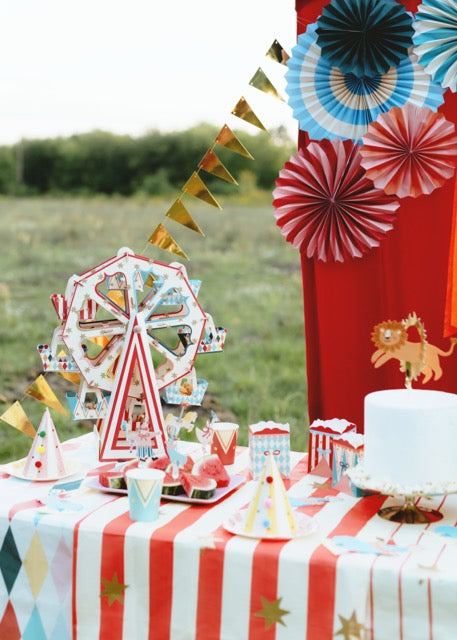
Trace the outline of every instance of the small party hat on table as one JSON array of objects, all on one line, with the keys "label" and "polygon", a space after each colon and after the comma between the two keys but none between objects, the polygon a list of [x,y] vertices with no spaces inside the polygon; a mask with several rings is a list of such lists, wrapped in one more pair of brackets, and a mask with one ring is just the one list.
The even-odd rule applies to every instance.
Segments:
[{"label": "small party hat on table", "polygon": [[49,409],[46,409],[43,415],[35,436],[33,443],[24,465],[23,476],[32,480],[37,480],[56,479],[65,476],[67,472],[64,461],[60,443]]},{"label": "small party hat on table", "polygon": [[297,526],[281,475],[277,466],[274,455],[269,455],[266,460],[262,474],[258,482],[258,486],[253,499],[248,508],[244,526],[244,533],[262,538],[275,537],[291,538],[297,533]]}]

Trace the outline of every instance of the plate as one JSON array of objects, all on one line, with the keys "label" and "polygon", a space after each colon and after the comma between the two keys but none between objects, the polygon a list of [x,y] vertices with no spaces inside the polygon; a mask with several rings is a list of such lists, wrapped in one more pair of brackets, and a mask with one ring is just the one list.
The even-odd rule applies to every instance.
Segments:
[{"label": "plate", "polygon": [[311,517],[298,511],[294,511],[294,515],[297,526],[297,532],[290,536],[266,536],[257,534],[254,532],[244,532],[245,516],[247,509],[243,509],[232,514],[222,525],[229,533],[249,538],[268,540],[287,540],[300,538],[313,534],[317,529],[317,522]]},{"label": "plate", "polygon": [[[230,481],[227,487],[216,488],[215,492],[211,498],[203,499],[191,498],[184,494],[173,496],[175,495],[162,495],[162,499],[171,501],[194,504],[213,504],[219,501],[242,485],[246,481],[244,476],[235,475],[230,477]],[[103,486],[99,481],[97,476],[87,477],[85,482],[85,486],[91,488],[99,490],[103,492],[127,495],[127,489],[113,489]]]},{"label": "plate", "polygon": [[64,463],[68,471],[66,473],[59,475],[53,475],[52,477],[40,478],[30,478],[24,475],[23,471],[27,458],[23,458],[23,459],[3,465],[1,470],[17,478],[27,480],[31,482],[50,482],[63,479],[71,476],[77,473],[81,470],[81,465],[78,461],[72,460],[68,460]]},{"label": "plate", "polygon": [[457,493],[457,480],[444,482],[436,481],[424,482],[422,485],[412,484],[408,486],[373,477],[366,473],[362,460],[358,462],[357,466],[347,469],[345,473],[351,482],[357,487],[363,490],[368,490],[380,493],[383,495],[394,496],[430,497]]}]

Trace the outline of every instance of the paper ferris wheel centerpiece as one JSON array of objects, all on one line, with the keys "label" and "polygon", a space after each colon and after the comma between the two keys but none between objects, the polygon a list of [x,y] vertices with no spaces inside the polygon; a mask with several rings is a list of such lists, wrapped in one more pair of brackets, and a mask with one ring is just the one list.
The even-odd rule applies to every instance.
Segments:
[{"label": "paper ferris wheel centerpiece", "polygon": [[178,263],[166,264],[135,254],[129,248],[123,248],[112,258],[78,276],[71,276],[65,294],[51,297],[61,323],[54,332],[51,345],[38,345],[45,371],[78,371],[82,379],[79,391],[68,396],[74,419],[97,419],[100,430],[100,460],[130,459],[135,456],[133,444],[136,431],[149,434],[147,446],[157,455],[165,454],[166,437],[159,393],[162,389],[167,401],[174,404],[200,404],[208,383],[196,379],[194,364],[197,354],[223,351],[226,330],[214,326],[211,316],[203,311],[197,299],[200,282],[188,280],[185,268]]}]

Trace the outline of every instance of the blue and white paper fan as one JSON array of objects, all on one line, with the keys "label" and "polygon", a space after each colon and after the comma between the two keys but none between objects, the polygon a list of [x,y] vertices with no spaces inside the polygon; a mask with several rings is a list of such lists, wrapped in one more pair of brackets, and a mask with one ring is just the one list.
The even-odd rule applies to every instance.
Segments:
[{"label": "blue and white paper fan", "polygon": [[436,82],[440,83],[444,87],[449,87],[453,93],[457,91],[457,0],[425,0],[418,8],[414,25],[415,33],[413,37],[414,51],[418,58],[420,63]]},{"label": "blue and white paper fan", "polygon": [[292,49],[292,55],[288,62],[286,91],[289,98],[288,103],[292,107],[294,117],[299,121],[300,129],[306,131],[312,139],[333,138],[337,137],[359,141],[366,132],[369,123],[375,120],[380,113],[386,112],[393,107],[410,103],[416,106],[426,106],[435,111],[443,101],[443,88],[432,79],[417,62],[416,57],[412,54],[402,60],[396,68],[392,67],[384,74],[378,74],[371,77],[358,77],[352,73],[343,73],[336,67],[332,67],[321,54],[321,50],[317,43],[316,24],[308,25],[307,31],[299,36],[297,45]]},{"label": "blue and white paper fan", "polygon": [[408,51],[412,45],[412,19],[403,6],[394,0],[333,0],[322,9],[322,14],[317,21],[318,44],[322,50],[322,54],[330,63],[345,72],[352,72],[358,75],[372,76],[378,73],[386,73],[390,67],[398,65],[400,61],[408,55]]}]

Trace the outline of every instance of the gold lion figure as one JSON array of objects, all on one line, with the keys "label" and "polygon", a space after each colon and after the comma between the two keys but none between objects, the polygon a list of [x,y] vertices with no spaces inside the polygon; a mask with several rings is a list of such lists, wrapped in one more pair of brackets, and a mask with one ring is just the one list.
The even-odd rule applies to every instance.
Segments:
[{"label": "gold lion figure", "polygon": [[448,357],[454,350],[457,338],[450,338],[451,344],[449,350],[445,352],[439,348],[426,342],[411,342],[407,340],[407,331],[403,322],[388,320],[375,325],[371,338],[377,349],[372,355],[371,361],[377,369],[393,358],[400,362],[400,371],[406,371],[406,363],[410,363],[412,379],[416,379],[418,375],[423,374],[422,384],[427,383],[433,377],[434,381],[440,379],[443,373],[438,356]]}]

